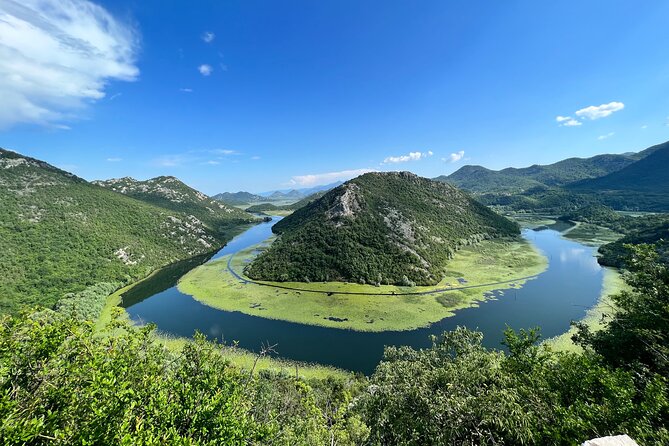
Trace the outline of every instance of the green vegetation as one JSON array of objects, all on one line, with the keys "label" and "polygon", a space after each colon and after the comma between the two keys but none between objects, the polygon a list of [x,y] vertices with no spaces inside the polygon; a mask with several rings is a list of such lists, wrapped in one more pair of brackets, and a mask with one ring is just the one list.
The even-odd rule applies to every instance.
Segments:
[{"label": "green vegetation", "polygon": [[589,158],[569,158],[550,165],[535,165],[525,168],[508,168],[498,171],[494,171],[478,166],[465,166],[448,176],[442,176],[435,179],[448,182],[469,191],[481,193],[502,191],[507,192],[517,192],[526,190],[536,187],[557,187],[581,180],[600,177],[619,170],[635,162],[642,155],[634,154],[628,155],[599,155]]},{"label": "green vegetation", "polygon": [[[378,286],[339,282],[292,283],[260,282],[271,286],[264,286],[253,283],[244,284],[228,270],[229,256],[205,264],[189,272],[178,283],[179,290],[210,306],[228,311],[238,311],[251,315],[306,324],[365,331],[408,330],[428,325],[452,315],[454,310],[471,306],[486,298],[487,293],[493,290],[519,287],[526,281],[522,278],[538,274],[547,268],[547,260],[528,243],[520,239],[483,241],[475,246],[467,246],[457,252],[447,266],[445,277],[437,285],[416,287]],[[231,262],[231,268],[241,276],[244,267],[256,256],[262,247],[255,246],[235,254]],[[400,295],[404,293],[427,293],[442,289],[460,286],[458,279],[465,279],[467,286],[477,286],[490,283],[503,282],[498,284],[425,295]],[[298,288],[302,291],[275,288],[270,285]],[[367,293],[363,295],[338,294],[338,293]]]},{"label": "green vegetation", "polygon": [[77,293],[98,283],[129,283],[145,276],[155,269],[178,260],[211,251],[223,244],[239,230],[239,226],[218,230],[210,227],[193,215],[149,204],[92,184],[41,161],[0,149],[0,250],[3,254],[0,264],[0,312],[16,312],[21,306],[38,304],[51,307],[66,293]]},{"label": "green vegetation", "polygon": [[272,229],[281,236],[271,247],[255,259],[244,271],[249,277],[262,280],[311,282],[349,281],[363,284],[434,285],[441,281],[446,272],[445,265],[459,247],[477,243],[486,239],[516,235],[520,231],[516,224],[495,213],[452,186],[422,178],[408,172],[367,173],[338,187],[277,223]]},{"label": "green vegetation", "polygon": [[666,167],[669,163],[669,141],[649,148],[641,152],[618,155],[599,155],[588,159],[571,158],[546,166],[534,166],[519,169],[511,168],[495,171],[478,166],[465,166],[448,176],[440,176],[436,180],[451,183],[466,190],[473,192],[482,203],[508,211],[523,211],[552,213],[563,216],[587,205],[606,205],[618,210],[669,211],[669,178]]},{"label": "green vegetation", "polygon": [[93,182],[97,185],[108,188],[114,191],[157,206],[194,216],[214,231],[223,233],[237,225],[251,222],[255,220],[251,215],[232,206],[228,206],[220,201],[215,200],[188,186],[176,178],[169,176],[162,176],[143,181],[139,181],[129,177]]},{"label": "green vegetation", "polygon": [[584,349],[580,352],[556,352],[539,341],[537,330],[506,331],[507,353],[482,347],[482,334],[460,328],[434,339],[431,348],[387,347],[383,359],[371,377],[310,379],[250,367],[243,371],[226,361],[220,347],[198,336],[194,342],[184,343],[177,354],[167,349],[153,337],[152,327],[137,328],[113,318],[108,328],[114,336],[96,334],[91,323],[46,309],[0,319],[0,443],[8,445],[48,443],[79,444],[306,445],[336,444],[341,445],[490,445],[509,444],[540,445],[573,445],[593,437],[626,433],[643,445],[666,445],[669,441],[669,341],[669,268],[659,262],[651,246],[636,247],[627,282],[631,289],[611,298],[617,310],[597,333],[581,325],[574,340]]},{"label": "green vegetation", "polygon": [[266,201],[264,197],[244,191],[240,191],[235,193],[226,192],[217,194],[211,197],[214,199],[234,206],[241,205],[246,205],[250,203],[254,203]]},{"label": "green vegetation", "polygon": [[201,335],[194,342],[185,344],[178,354],[171,353],[152,338],[151,327],[138,329],[120,321],[112,321],[114,335],[105,337],[95,334],[91,324],[47,310],[4,319],[0,323],[0,440],[3,445],[43,444],[49,442],[68,444],[121,444],[144,445],[173,444],[209,445],[312,444],[360,444],[368,433],[358,416],[347,410],[356,381],[330,378],[313,382],[271,372],[243,371],[231,366],[220,353],[217,345],[206,342]]}]

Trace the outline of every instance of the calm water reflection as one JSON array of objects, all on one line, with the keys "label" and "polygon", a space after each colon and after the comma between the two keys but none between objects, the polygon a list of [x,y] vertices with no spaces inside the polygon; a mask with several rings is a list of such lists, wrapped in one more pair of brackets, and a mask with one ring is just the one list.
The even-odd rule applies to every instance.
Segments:
[{"label": "calm water reflection", "polygon": [[[192,336],[197,329],[213,338],[228,342],[237,341],[241,348],[257,351],[262,342],[276,343],[280,356],[296,360],[328,364],[350,370],[371,373],[381,358],[384,345],[409,345],[415,347],[426,347],[430,345],[429,336],[454,328],[459,325],[482,331],[485,335],[484,342],[487,346],[501,348],[502,332],[507,326],[518,329],[540,326],[544,337],[551,337],[567,331],[571,320],[579,320],[596,302],[602,288],[602,270],[594,256],[595,249],[564,238],[555,230],[546,229],[541,231],[523,230],[523,236],[541,250],[549,259],[548,269],[537,278],[527,282],[522,288],[495,294],[497,299],[488,301],[476,307],[459,310],[453,317],[447,318],[426,328],[409,331],[374,333],[365,333],[312,326],[273,320],[211,308],[178,291],[175,284],[180,276],[208,259],[197,259],[171,267],[169,274],[165,274],[140,287],[135,287],[123,296],[124,305],[132,320],[142,323],[153,321],[161,331],[178,336]],[[215,259],[262,241],[271,235],[271,226],[274,222],[257,225],[233,240],[212,258]]]}]

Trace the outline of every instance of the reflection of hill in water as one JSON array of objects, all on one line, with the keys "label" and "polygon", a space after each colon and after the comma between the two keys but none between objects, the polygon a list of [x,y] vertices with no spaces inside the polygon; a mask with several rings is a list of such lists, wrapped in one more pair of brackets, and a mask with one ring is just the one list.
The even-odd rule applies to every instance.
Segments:
[{"label": "reflection of hill in water", "polygon": [[194,268],[208,261],[213,255],[213,253],[198,256],[182,261],[174,263],[163,268],[154,273],[150,278],[138,283],[129,290],[121,295],[121,307],[127,308],[140,302],[152,296],[175,286],[181,277]]}]

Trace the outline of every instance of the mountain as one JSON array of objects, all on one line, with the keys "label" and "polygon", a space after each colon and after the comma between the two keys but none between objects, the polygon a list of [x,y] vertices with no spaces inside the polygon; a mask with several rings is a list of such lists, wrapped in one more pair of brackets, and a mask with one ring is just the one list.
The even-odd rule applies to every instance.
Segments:
[{"label": "mountain", "polygon": [[495,192],[520,192],[538,186],[559,187],[580,180],[600,177],[622,169],[632,164],[638,159],[648,154],[641,153],[631,155],[627,154],[623,155],[608,154],[595,156],[590,158],[570,158],[548,165],[534,165],[524,168],[508,168],[498,171],[490,170],[480,166],[465,166],[448,176],[439,176],[435,180],[449,182],[468,191],[480,193]]},{"label": "mountain", "polygon": [[92,182],[95,184],[136,199],[168,209],[193,215],[217,232],[223,232],[231,226],[252,221],[254,217],[241,210],[214,199],[188,186],[175,177],[169,176],[160,176],[144,181],[139,181],[128,177]]},{"label": "mountain", "polygon": [[277,190],[268,192],[262,192],[258,194],[266,198],[271,197],[276,197],[276,199],[297,199],[307,197],[316,193],[330,190],[342,184],[343,184],[342,180],[328,184],[315,186],[310,188],[292,189]]},{"label": "mountain", "polygon": [[519,229],[516,224],[497,214],[451,185],[422,178],[407,172],[366,173],[330,191],[319,199],[299,209],[276,224],[272,229],[281,236],[246,268],[246,272],[251,278],[280,281],[350,281],[370,283],[419,284],[433,284],[439,282],[445,271],[445,264],[459,246],[489,238],[518,235]]},{"label": "mountain", "polygon": [[266,201],[266,199],[262,196],[243,191],[233,193],[229,192],[220,193],[213,196],[212,198],[219,201],[232,205],[237,205],[255,203]]},{"label": "mountain", "polygon": [[580,181],[568,186],[571,190],[610,191],[627,191],[657,193],[669,193],[669,142],[666,143],[653,147],[653,151],[647,156],[621,169],[598,178]]},{"label": "mountain", "polygon": [[589,194],[596,194],[600,201],[617,209],[657,211],[669,211],[669,142],[667,142],[650,148],[645,151],[646,156],[622,169],[598,178],[576,182],[565,187],[574,193]]},{"label": "mountain", "polygon": [[260,212],[283,211],[294,211],[307,205],[308,204],[325,195],[326,191],[321,191],[312,194],[296,202],[286,205],[277,206],[277,205],[270,203],[262,203],[250,206],[246,210],[247,212],[254,213]]},{"label": "mountain", "polygon": [[45,162],[0,148],[0,250],[3,254],[0,264],[0,313],[15,311],[22,306],[38,304],[51,306],[66,293],[77,292],[90,285],[102,282],[128,282],[145,276],[157,268],[175,261],[211,251],[225,243],[233,233],[215,230],[193,214],[156,206],[90,183]]}]

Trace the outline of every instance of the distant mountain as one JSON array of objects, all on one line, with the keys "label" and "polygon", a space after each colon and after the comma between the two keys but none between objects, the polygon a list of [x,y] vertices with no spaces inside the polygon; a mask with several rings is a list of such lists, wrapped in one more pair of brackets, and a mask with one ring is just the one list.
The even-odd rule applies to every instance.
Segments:
[{"label": "distant mountain", "polygon": [[0,250],[3,254],[0,264],[0,312],[15,311],[22,306],[38,304],[51,306],[66,293],[79,291],[87,286],[102,282],[128,282],[145,276],[157,268],[175,261],[211,251],[225,243],[232,234],[218,231],[192,213],[157,206],[93,184],[39,160],[0,148]]},{"label": "distant mountain", "polygon": [[318,192],[327,191],[332,189],[342,184],[343,184],[342,180],[328,184],[316,186],[310,188],[277,190],[268,192],[262,192],[258,194],[264,197],[274,197],[274,199],[297,199],[304,198]]},{"label": "distant mountain", "polygon": [[645,157],[621,169],[598,178],[580,181],[568,186],[569,189],[576,190],[605,191],[626,191],[656,193],[669,193],[669,142],[652,147],[652,152]]},{"label": "distant mountain", "polygon": [[254,213],[261,212],[284,211],[294,211],[303,207],[321,197],[325,195],[326,191],[321,191],[312,194],[296,202],[287,205],[283,205],[279,206],[271,203],[262,203],[250,206],[246,210],[247,212]]},{"label": "distant mountain", "polygon": [[187,214],[193,215],[217,232],[224,232],[228,228],[244,222],[251,222],[254,218],[244,211],[214,199],[188,186],[175,177],[169,176],[160,176],[144,181],[139,181],[129,177],[92,182],[95,184],[148,203]]},{"label": "distant mountain", "polygon": [[243,191],[233,193],[229,192],[220,193],[213,196],[212,198],[219,201],[232,205],[239,205],[255,203],[266,201],[266,199],[262,196]]},{"label": "distant mountain", "polygon": [[281,236],[269,248],[247,267],[246,272],[251,278],[281,281],[350,281],[372,283],[415,284],[435,284],[444,276],[446,262],[460,245],[474,243],[487,238],[516,235],[520,231],[516,224],[490,210],[453,186],[423,178],[407,172],[367,173],[341,185],[280,221],[272,229]]},{"label": "distant mountain", "polygon": [[465,166],[448,176],[439,176],[435,180],[449,182],[468,191],[480,193],[495,192],[519,192],[538,186],[559,187],[580,180],[600,177],[619,170],[634,163],[638,158],[639,154],[629,155],[611,155],[607,154],[586,158],[570,158],[548,165],[535,165],[524,168],[508,168],[498,171],[490,170],[480,166]]}]

